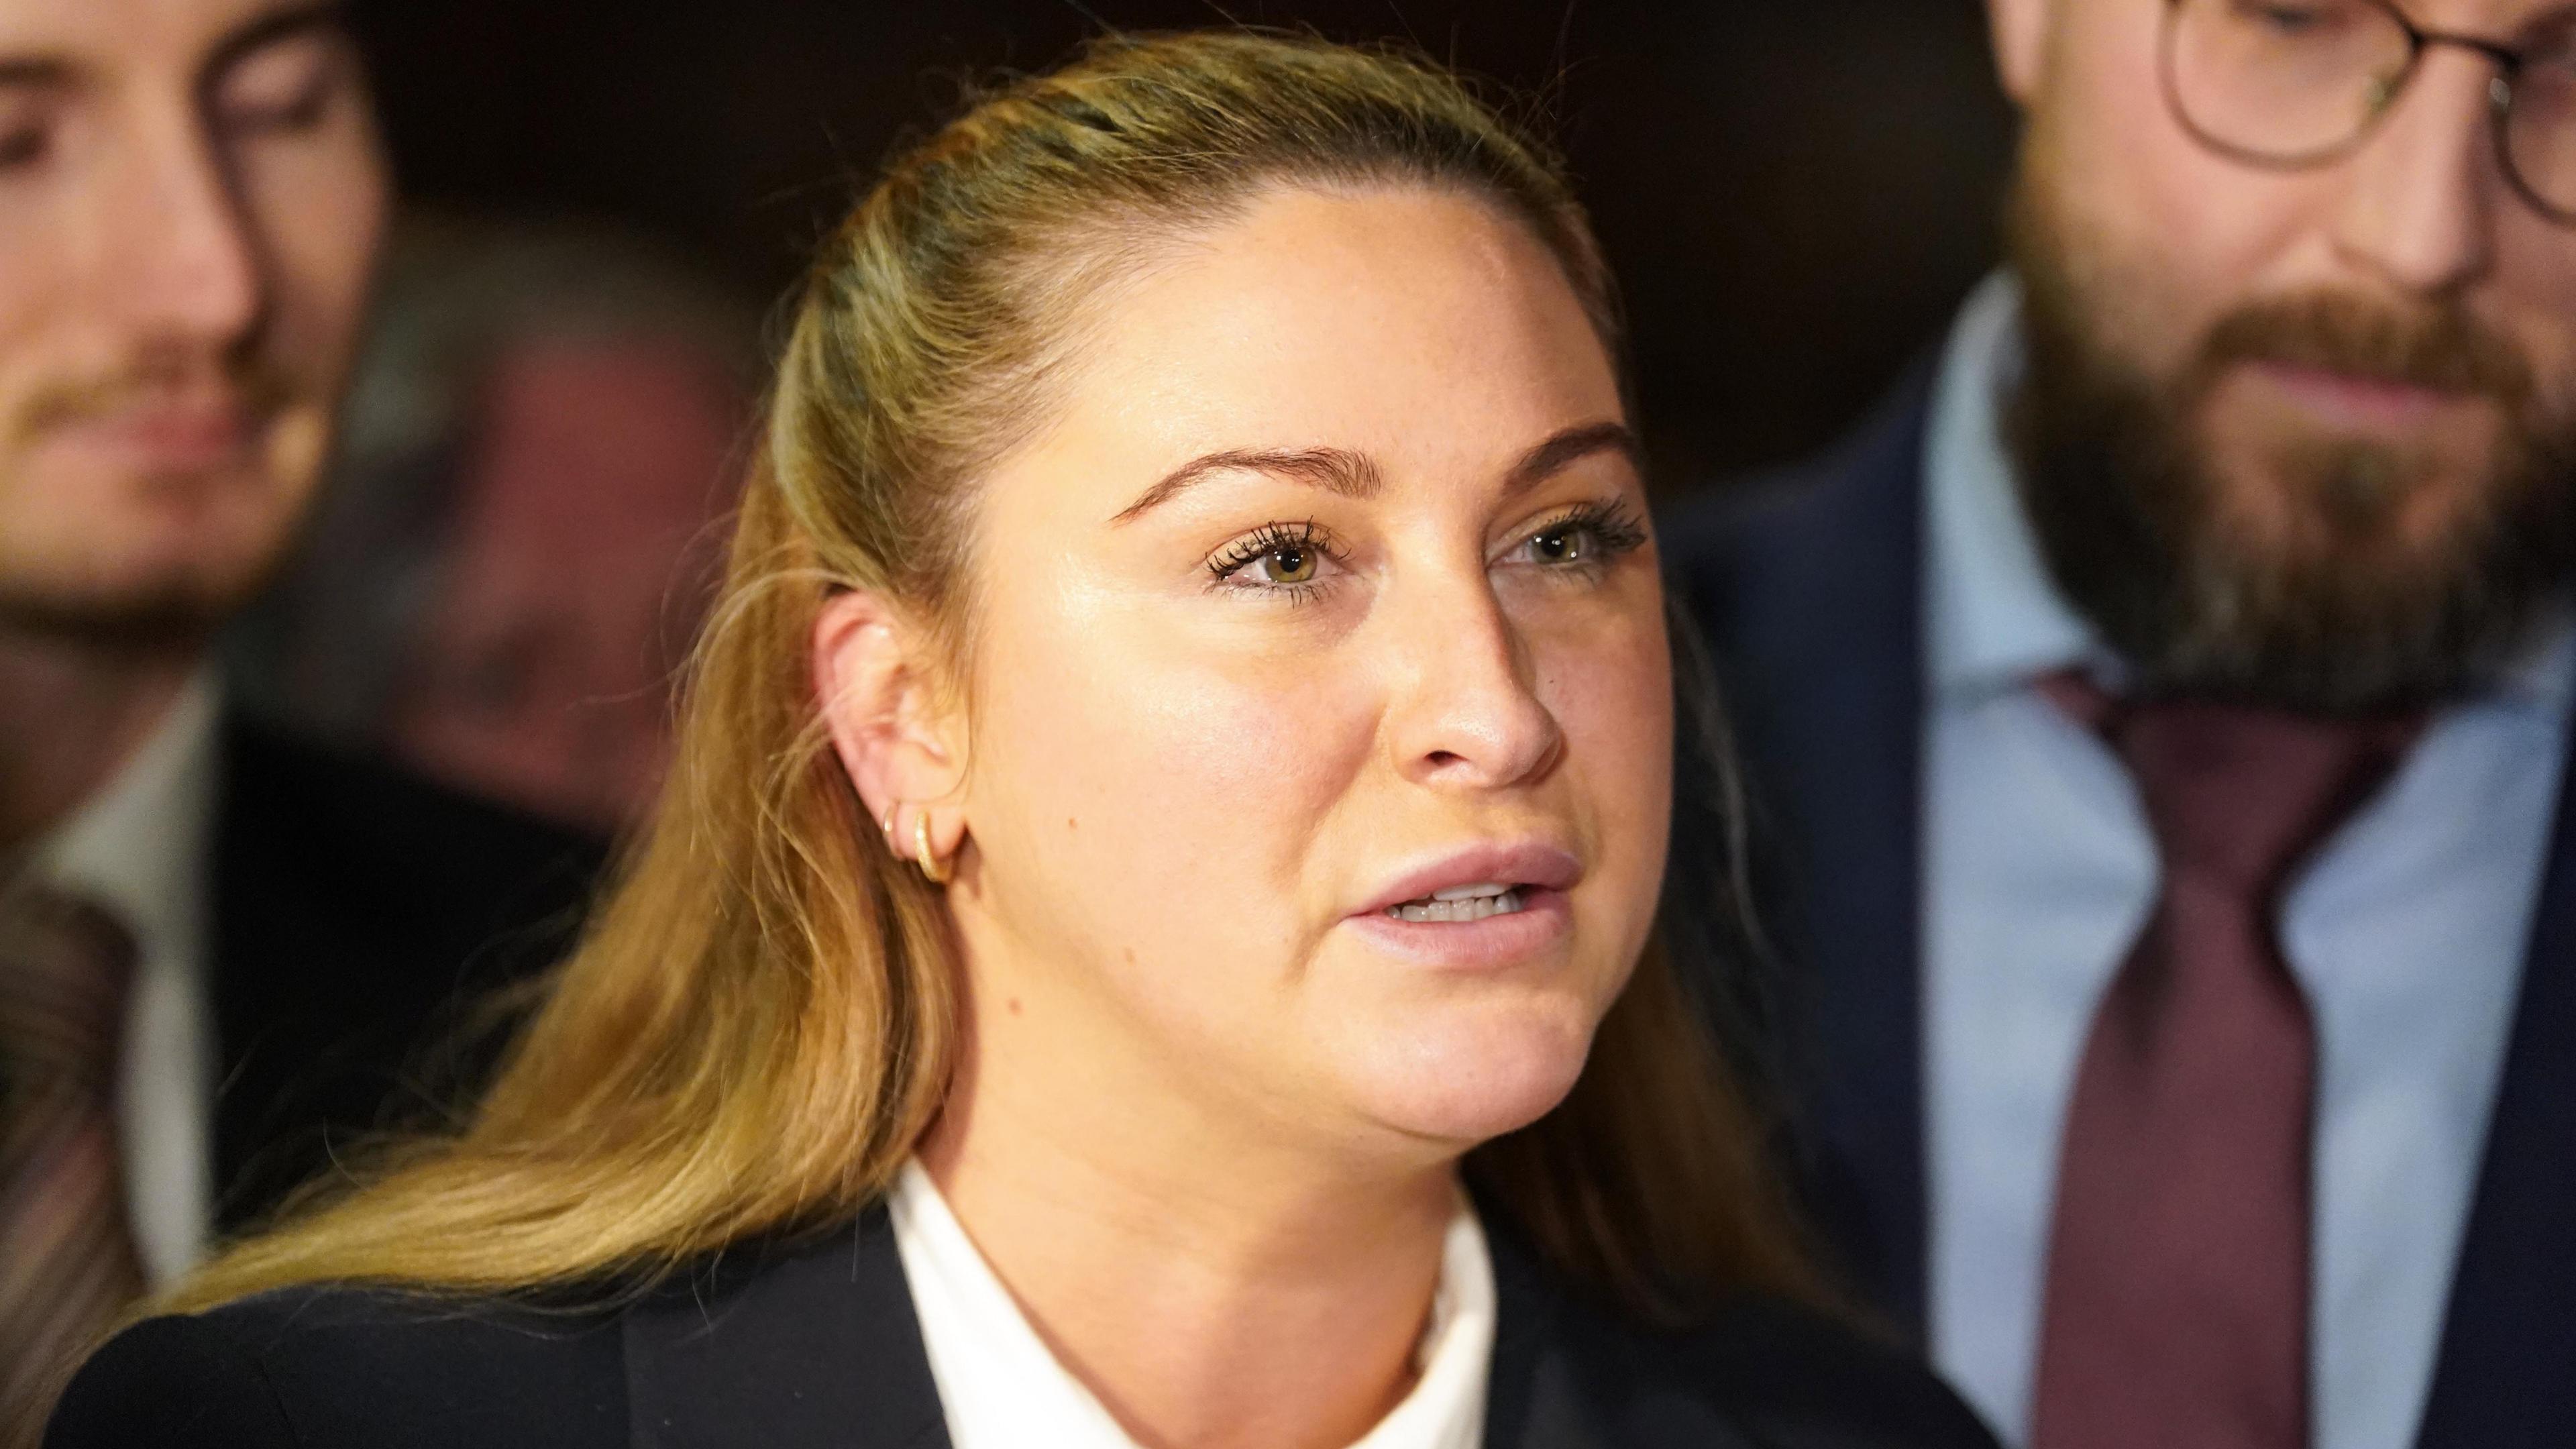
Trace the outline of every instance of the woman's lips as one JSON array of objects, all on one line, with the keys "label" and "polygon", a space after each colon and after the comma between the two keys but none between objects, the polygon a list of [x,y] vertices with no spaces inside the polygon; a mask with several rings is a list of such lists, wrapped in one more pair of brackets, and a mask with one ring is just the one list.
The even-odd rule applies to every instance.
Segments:
[{"label": "woman's lips", "polygon": [[1460,971],[1497,970],[1523,962],[1558,944],[1572,929],[1570,898],[1565,890],[1525,885],[1514,891],[1520,908],[1471,920],[1406,920],[1383,909],[1351,915],[1341,923],[1383,954],[1429,968]]},{"label": "woman's lips", "polygon": [[1583,866],[1570,851],[1538,839],[1479,843],[1440,854],[1401,871],[1353,915],[1368,916],[1408,902],[1425,900],[1445,891],[1491,883],[1513,888],[1528,887],[1561,892],[1570,889],[1583,875]]}]

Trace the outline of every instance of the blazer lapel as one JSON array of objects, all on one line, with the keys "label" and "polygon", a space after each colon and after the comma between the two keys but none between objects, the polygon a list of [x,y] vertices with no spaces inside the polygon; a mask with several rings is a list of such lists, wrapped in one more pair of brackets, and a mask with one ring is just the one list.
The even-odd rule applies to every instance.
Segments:
[{"label": "blazer lapel", "polygon": [[1919,1330],[1926,1300],[1920,960],[1921,739],[1924,703],[1922,471],[1932,372],[1920,366],[1866,425],[1826,463],[1736,510],[1679,550],[1695,610],[1709,631],[1753,777],[1756,836],[1774,835],[1786,878],[1771,883],[1793,968],[1788,1018],[1802,1025],[1788,1066],[1802,1106],[1802,1170],[1808,1202],[1867,1301]]},{"label": "blazer lapel", "polygon": [[729,1252],[711,1268],[660,1290],[625,1313],[624,1332],[632,1449],[949,1449],[944,1418],[888,1217],[881,1207],[869,1210],[854,1226],[795,1249]]},{"label": "blazer lapel", "polygon": [[2571,763],[2561,798],[2510,1040],[2419,1442],[2423,1449],[2489,1449],[2563,1442],[2576,1413],[2576,1171],[2576,763]]},{"label": "blazer lapel", "polygon": [[1597,1431],[1562,1330],[1558,1303],[1535,1262],[1488,1206],[1481,1204],[1496,1284],[1496,1335],[1489,1375],[1483,1443],[1486,1449],[1602,1449],[1606,1442]]}]

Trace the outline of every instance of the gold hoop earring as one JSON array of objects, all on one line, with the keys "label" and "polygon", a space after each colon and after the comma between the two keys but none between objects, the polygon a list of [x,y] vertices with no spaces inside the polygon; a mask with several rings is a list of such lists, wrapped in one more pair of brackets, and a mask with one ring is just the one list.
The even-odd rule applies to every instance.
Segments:
[{"label": "gold hoop earring", "polygon": [[947,864],[932,852],[929,833],[928,814],[926,808],[916,816],[914,833],[914,850],[917,864],[925,877],[933,884],[944,884],[949,881],[951,872]]}]

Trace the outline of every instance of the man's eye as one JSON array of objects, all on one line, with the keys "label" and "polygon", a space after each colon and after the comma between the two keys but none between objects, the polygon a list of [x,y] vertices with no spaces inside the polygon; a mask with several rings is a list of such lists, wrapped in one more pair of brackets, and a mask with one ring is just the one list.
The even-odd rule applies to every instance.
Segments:
[{"label": "man's eye", "polygon": [[329,116],[340,88],[341,69],[317,42],[299,43],[247,58],[218,86],[212,102],[217,124],[236,133],[293,132],[311,129]]},{"label": "man's eye", "polygon": [[39,126],[0,130],[0,171],[10,171],[31,167],[41,162],[50,151],[51,139],[49,131]]}]

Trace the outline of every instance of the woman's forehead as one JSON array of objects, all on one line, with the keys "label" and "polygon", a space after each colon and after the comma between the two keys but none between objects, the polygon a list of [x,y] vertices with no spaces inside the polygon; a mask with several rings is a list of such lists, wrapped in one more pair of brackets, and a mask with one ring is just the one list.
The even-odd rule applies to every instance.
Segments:
[{"label": "woman's forehead", "polygon": [[1482,202],[1450,191],[1388,187],[1361,191],[1279,190],[1137,277],[1088,334],[1066,387],[1054,440],[1096,467],[1116,457],[1133,461],[1099,486],[1134,488],[1137,468],[1159,475],[1213,450],[1335,448],[1363,451],[1389,469],[1457,463],[1487,451],[1500,458],[1567,426],[1623,416],[1615,372],[1585,310],[1544,244]]}]

